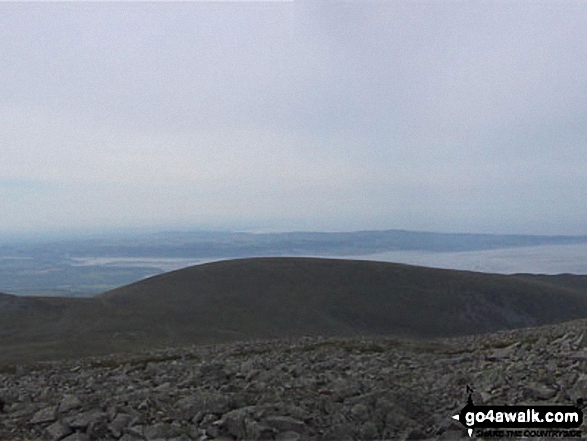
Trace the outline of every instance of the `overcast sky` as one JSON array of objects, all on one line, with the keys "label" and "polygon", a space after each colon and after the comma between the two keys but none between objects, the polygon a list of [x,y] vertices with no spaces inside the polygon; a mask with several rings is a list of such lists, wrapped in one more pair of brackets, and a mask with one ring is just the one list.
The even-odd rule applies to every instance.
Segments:
[{"label": "overcast sky", "polygon": [[432,231],[560,234],[587,234],[587,1],[443,1],[313,2],[128,2],[0,3],[0,234],[10,234],[57,230],[188,227],[263,230],[344,230],[397,228]]}]

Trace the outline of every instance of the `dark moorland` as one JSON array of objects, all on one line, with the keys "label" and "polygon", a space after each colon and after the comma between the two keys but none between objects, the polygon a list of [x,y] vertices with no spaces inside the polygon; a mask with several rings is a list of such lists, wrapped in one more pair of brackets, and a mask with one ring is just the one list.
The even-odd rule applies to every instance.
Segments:
[{"label": "dark moorland", "polygon": [[371,335],[428,338],[459,336],[556,323],[585,317],[587,313],[587,276],[565,275],[501,275],[429,268],[390,263],[308,258],[251,258],[205,264],[163,274],[89,298],[37,297],[18,297],[6,294],[0,295],[0,364],[135,351],[180,344],[199,344],[308,336],[342,337]]}]

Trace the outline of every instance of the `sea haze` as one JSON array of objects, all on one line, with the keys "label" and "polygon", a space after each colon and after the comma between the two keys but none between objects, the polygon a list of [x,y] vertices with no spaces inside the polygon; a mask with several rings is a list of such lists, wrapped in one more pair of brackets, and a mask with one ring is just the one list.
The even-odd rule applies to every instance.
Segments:
[{"label": "sea haze", "polygon": [[0,292],[22,295],[67,296],[91,296],[165,272],[214,261],[253,257],[320,257],[394,262],[450,269],[458,269],[505,274],[522,272],[551,274],[564,273],[587,274],[587,236],[540,236],[518,235],[454,234],[393,230],[331,233],[315,232],[265,233],[228,232],[175,232],[135,235],[110,236],[5,245],[0,247]]},{"label": "sea haze", "polygon": [[[545,274],[560,274],[564,273],[579,274],[587,274],[587,244],[570,244],[568,245],[541,245],[526,247],[468,251],[451,251],[447,252],[412,250],[401,250],[377,253],[342,256],[335,254],[325,254],[310,256],[315,257],[337,258],[402,263],[430,267],[504,274],[524,273]],[[89,257],[73,259],[72,266],[99,267],[140,268],[154,268],[153,275],[163,272],[171,271],[194,265],[202,264],[232,258],[228,256],[224,259],[154,258],[113,257]]]},{"label": "sea haze", "polygon": [[210,262],[213,260],[201,259],[179,258],[151,258],[147,257],[143,258],[131,257],[85,257],[81,258],[72,258],[72,267],[104,267],[135,268],[152,268],[157,270],[155,273],[172,271],[194,265]]},{"label": "sea haze", "polygon": [[395,251],[358,256],[349,256],[349,258],[401,263],[433,267],[505,274],[521,273],[552,274],[570,273],[575,274],[587,274],[587,244],[572,244],[568,245],[542,245],[526,247],[454,252],[406,251]]}]

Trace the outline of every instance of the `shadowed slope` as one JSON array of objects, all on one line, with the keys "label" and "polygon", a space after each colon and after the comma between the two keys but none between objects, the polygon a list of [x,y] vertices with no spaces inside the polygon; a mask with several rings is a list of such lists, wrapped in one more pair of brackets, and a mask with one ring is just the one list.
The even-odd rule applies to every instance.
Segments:
[{"label": "shadowed slope", "polygon": [[202,332],[201,336],[219,338],[224,334],[250,338],[321,333],[350,334],[357,333],[402,334],[421,337],[430,337],[476,333],[559,321],[581,317],[587,313],[587,291],[573,288],[562,283],[567,279],[546,278],[531,276],[509,276],[437,269],[378,262],[291,258],[260,258],[227,261],[193,267],[169,273],[103,294],[100,298],[120,314],[123,310],[129,319],[133,316],[153,317],[155,327],[157,317],[175,317],[174,323],[164,323],[167,328],[185,327],[188,332]]},{"label": "shadowed slope", "polygon": [[259,258],[217,262],[174,271],[114,290],[91,299],[16,298],[3,295],[0,300],[10,306],[0,313],[0,348],[13,357],[28,355],[37,358],[39,354],[28,349],[35,347],[44,349],[43,358],[52,350],[56,356],[90,354],[180,343],[200,343],[316,335],[392,334],[413,337],[434,337],[460,335],[560,322],[587,316],[587,276],[562,276],[500,275],[427,268],[379,262],[297,258]]}]

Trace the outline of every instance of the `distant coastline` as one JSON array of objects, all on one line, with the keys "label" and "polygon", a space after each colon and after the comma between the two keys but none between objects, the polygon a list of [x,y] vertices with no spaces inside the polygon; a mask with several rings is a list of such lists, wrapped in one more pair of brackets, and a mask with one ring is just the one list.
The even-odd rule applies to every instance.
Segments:
[{"label": "distant coastline", "polygon": [[403,230],[386,230],[338,233],[306,232],[274,233],[214,232],[171,232],[148,234],[141,236],[118,236],[15,244],[0,246],[0,291],[20,295],[66,296],[90,296],[165,272],[214,261],[252,257],[320,257],[383,261],[441,268],[506,274],[517,273],[556,274],[562,273],[587,274],[587,236],[545,236],[523,235],[455,234],[407,231]]}]

